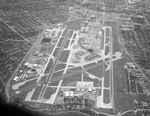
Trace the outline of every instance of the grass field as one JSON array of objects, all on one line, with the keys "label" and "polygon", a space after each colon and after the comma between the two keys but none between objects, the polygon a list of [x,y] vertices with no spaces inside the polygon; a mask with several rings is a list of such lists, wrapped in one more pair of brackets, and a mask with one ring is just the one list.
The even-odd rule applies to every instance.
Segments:
[{"label": "grass field", "polygon": [[103,102],[107,104],[110,103],[110,90],[104,89],[103,93],[104,95]]},{"label": "grass field", "polygon": [[47,76],[42,76],[40,80],[39,79],[39,83],[45,82],[47,78]]},{"label": "grass field", "polygon": [[50,71],[53,65],[53,59],[50,59],[50,60],[45,70],[44,74],[48,74]]},{"label": "grass field", "polygon": [[108,55],[110,51],[110,47],[109,46],[105,46],[105,55]]},{"label": "grass field", "polygon": [[106,44],[110,41],[108,37],[106,38],[105,39],[105,44]]},{"label": "grass field", "polygon": [[110,37],[110,29],[108,28],[106,28],[106,37]]},{"label": "grass field", "polygon": [[109,70],[108,70],[103,73],[105,73],[104,78],[104,87],[110,87],[109,82],[110,84],[109,74]]},{"label": "grass field", "polygon": [[64,63],[67,62],[69,54],[70,54],[70,50],[64,50],[63,52],[62,50],[60,57],[59,56],[59,61]]},{"label": "grass field", "polygon": [[102,65],[97,65],[99,66],[95,66],[94,68],[87,70],[87,72],[97,77],[101,78],[102,76],[102,72],[103,74],[102,69]]},{"label": "grass field", "polygon": [[69,68],[66,73],[69,74],[67,73],[72,73],[76,71],[80,71],[83,70],[81,66],[77,66],[79,67]]},{"label": "grass field", "polygon": [[81,27],[82,19],[76,19],[78,20],[69,21],[63,24],[68,26],[66,28],[66,29],[79,30],[81,30]]},{"label": "grass field", "polygon": [[[32,89],[28,89],[28,90],[22,92],[18,94],[14,94],[14,92],[11,93],[11,95],[16,99],[14,100],[21,102],[22,100],[26,100],[25,99],[27,95]],[[20,100],[21,100],[21,101],[20,101]]]},{"label": "grass field", "polygon": [[48,53],[51,54],[55,46],[55,44],[52,44],[50,49],[49,49]]},{"label": "grass field", "polygon": [[74,32],[73,39],[76,39],[77,34],[75,33]]},{"label": "grass field", "polygon": [[60,49],[61,48],[55,48],[54,53],[53,51],[53,56],[56,57],[57,56]]},{"label": "grass field", "polygon": [[87,68],[97,65],[96,64],[95,62],[94,62],[87,64],[82,67]]},{"label": "grass field", "polygon": [[60,63],[56,65],[55,70],[56,71],[64,69],[66,66],[66,64],[62,63]]},{"label": "grass field", "polygon": [[60,31],[59,31],[57,36],[59,37],[60,36],[62,32]]},{"label": "grass field", "polygon": [[66,36],[66,35],[68,31],[69,30],[64,30],[62,34],[63,37]]},{"label": "grass field", "polygon": [[97,87],[101,87],[102,86],[102,82],[100,80],[96,79],[92,79],[87,75],[89,74],[84,74],[83,77],[83,81],[92,82],[93,82],[94,86]]},{"label": "grass field", "polygon": [[77,74],[71,75],[66,78],[63,78],[62,86],[66,86],[69,82],[70,83],[78,81],[81,81],[81,73],[79,73]]},{"label": "grass field", "polygon": [[101,45],[101,50],[104,49],[104,30],[101,30],[102,32]]},{"label": "grass field", "polygon": [[56,92],[56,88],[48,87],[47,87],[45,92],[43,96],[44,99],[50,99],[51,95],[55,93]]},{"label": "grass field", "polygon": [[70,47],[73,43],[74,45],[75,40],[72,40],[70,44]]},{"label": "grass field", "polygon": [[69,38],[71,38],[73,34],[74,31],[72,30],[70,30],[68,37]]},{"label": "grass field", "polygon": [[19,87],[19,89],[23,89],[27,88],[36,84],[37,80],[37,78],[29,81],[28,81],[23,85]]},{"label": "grass field", "polygon": [[64,37],[61,37],[59,40],[58,44],[57,42],[57,47],[60,47],[61,46],[64,39]]},{"label": "grass field", "polygon": [[33,100],[37,100],[42,89],[43,85],[37,87],[36,88],[33,94],[32,95],[31,99]]},{"label": "grass field", "polygon": [[66,40],[66,42],[64,46],[64,48],[68,48],[70,41],[71,40]]},{"label": "grass field", "polygon": [[58,86],[60,80],[58,80],[56,81],[50,82],[48,86]]},{"label": "grass field", "polygon": [[58,71],[54,73],[53,73],[51,78],[53,79],[57,77],[59,77],[63,75],[64,70],[60,70],[62,71]]}]

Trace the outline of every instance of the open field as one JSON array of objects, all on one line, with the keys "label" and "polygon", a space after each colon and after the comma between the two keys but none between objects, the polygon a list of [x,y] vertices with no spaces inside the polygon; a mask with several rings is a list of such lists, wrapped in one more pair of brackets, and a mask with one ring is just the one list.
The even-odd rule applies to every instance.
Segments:
[{"label": "open field", "polygon": [[102,66],[100,65],[96,66],[93,68],[86,71],[91,74],[92,74],[97,77],[100,78],[102,77]]},{"label": "open field", "polygon": [[68,37],[69,40],[72,36],[74,31],[75,30],[70,30]]},{"label": "open field", "polygon": [[54,72],[51,77],[53,79],[57,77],[59,77],[63,75],[64,70],[59,71],[55,72]]},{"label": "open field", "polygon": [[64,48],[68,48],[70,41],[71,40],[67,40],[65,44]]},{"label": "open field", "polygon": [[54,50],[53,55],[55,58],[57,56],[60,49],[61,48],[55,48],[55,52]]},{"label": "open field", "polygon": [[55,46],[55,44],[52,44],[50,49],[48,53],[51,54]]},{"label": "open field", "polygon": [[39,79],[39,83],[42,83],[46,81],[48,77],[46,76],[42,76],[40,80]]},{"label": "open field", "polygon": [[66,63],[68,59],[69,53],[70,55],[70,50],[64,50],[63,52],[62,50],[59,60],[61,62]]},{"label": "open field", "polygon": [[25,83],[25,84],[21,86],[19,86],[19,89],[23,89],[27,88],[36,84],[37,80],[38,79],[32,79],[34,80],[30,80],[26,82]]},{"label": "open field", "polygon": [[110,32],[109,28],[106,28],[106,37],[110,37]]},{"label": "open field", "polygon": [[[18,102],[21,102],[24,101],[29,92],[33,91],[31,90],[33,89],[29,89],[27,90],[17,94],[16,95],[15,93],[11,95],[14,96],[15,96],[16,100],[15,98],[16,102],[18,99]],[[20,100],[21,100],[22,101],[20,101]]]},{"label": "open field", "polygon": [[109,70],[105,72],[104,81],[104,87],[110,87],[109,83],[110,83],[109,75],[110,71]]},{"label": "open field", "polygon": [[48,86],[58,86],[58,85],[60,81],[59,79],[58,81],[54,81],[50,82]]},{"label": "open field", "polygon": [[60,63],[56,65],[55,71],[58,71],[64,69],[66,66],[66,64],[62,63]]},{"label": "open field", "polygon": [[75,84],[77,81],[81,81],[81,73],[77,73],[79,74],[72,75],[68,77],[63,79],[62,86],[66,86],[70,83],[74,82],[74,87],[75,85]]},{"label": "open field", "polygon": [[54,94],[56,92],[56,88],[47,87],[43,97],[45,99],[49,99],[53,93]]},{"label": "open field", "polygon": [[45,74],[49,73],[49,72],[51,69],[53,65],[53,59],[50,59],[49,63],[48,64],[44,73]]},{"label": "open field", "polygon": [[62,34],[62,37],[65,37],[68,32],[68,31],[69,30],[65,29]]},{"label": "open field", "polygon": [[105,55],[108,55],[110,51],[110,47],[109,46],[105,46]]},{"label": "open field", "polygon": [[89,67],[95,66],[97,64],[94,62],[87,64],[83,66],[85,69]]},{"label": "open field", "polygon": [[77,34],[75,33],[74,32],[73,39],[76,39]]},{"label": "open field", "polygon": [[81,25],[82,19],[79,19],[75,20],[64,23],[64,25],[67,25],[66,29],[79,30],[81,30]]},{"label": "open field", "polygon": [[100,80],[96,79],[92,79],[86,74],[84,74],[83,79],[83,81],[92,82],[93,82],[95,87],[101,87],[102,86],[102,82]]},{"label": "open field", "polygon": [[66,74],[70,73],[70,74],[76,71],[80,71],[83,70],[81,66],[77,66],[79,67],[69,68],[66,73]]},{"label": "open field", "polygon": [[57,45],[57,47],[60,47],[64,39],[64,37],[61,37]]},{"label": "open field", "polygon": [[103,98],[104,103],[108,104],[109,102],[110,104],[110,90],[108,90],[104,89],[104,100]]},{"label": "open field", "polygon": [[39,95],[42,89],[43,85],[37,87],[36,88],[33,94],[32,95],[31,99],[34,100],[38,100]]}]

